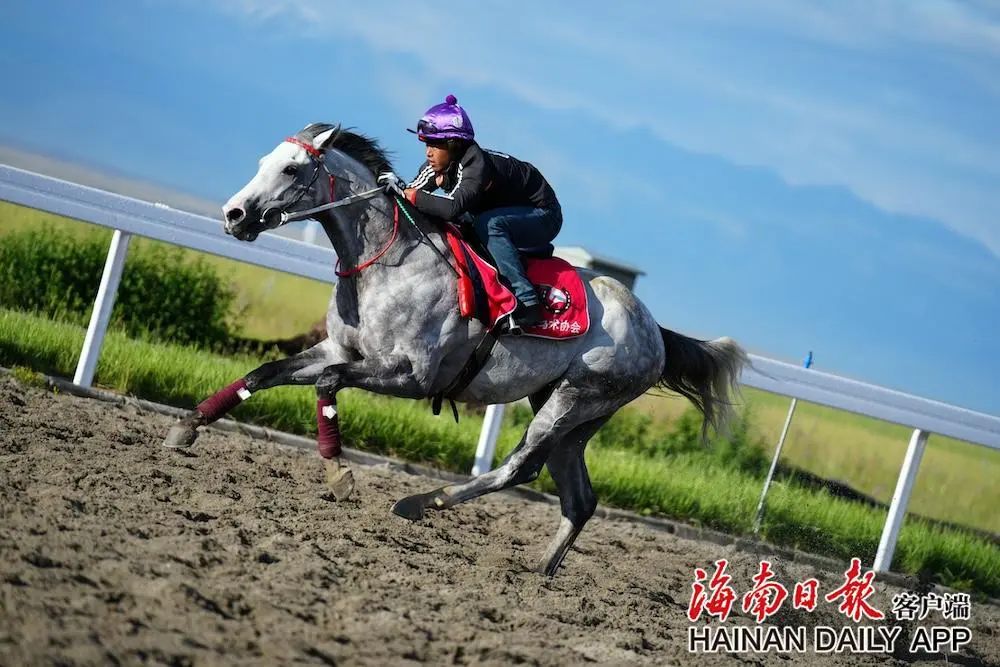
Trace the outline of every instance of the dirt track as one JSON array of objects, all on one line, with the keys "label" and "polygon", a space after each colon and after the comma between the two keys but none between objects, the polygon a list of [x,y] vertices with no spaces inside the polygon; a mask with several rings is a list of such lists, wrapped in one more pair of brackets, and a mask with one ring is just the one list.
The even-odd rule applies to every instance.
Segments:
[{"label": "dirt track", "polygon": [[[440,484],[380,467],[355,468],[360,492],[347,504],[327,499],[316,455],[210,431],[189,455],[163,449],[158,445],[171,420],[85,399],[55,395],[0,377],[0,664],[106,664],[110,663],[229,664],[509,664],[692,664],[880,664],[886,655],[689,655],[686,649],[687,609],[693,570],[726,556],[738,593],[746,591],[759,559],[732,549],[687,540],[627,522],[594,519],[553,580],[528,571],[557,524],[557,508],[504,496],[483,499],[412,525],[387,511],[396,498]],[[994,606],[973,604],[971,644],[951,661],[961,664],[1000,664],[1000,614]],[[846,619],[823,602],[816,613],[782,610],[772,623],[843,626]],[[777,562],[774,569],[785,584],[816,575],[826,593],[843,579],[803,565]],[[885,611],[896,589],[879,584],[874,603]],[[897,664],[945,662],[938,656],[911,657]],[[748,618],[737,611],[728,623],[747,624]]]}]

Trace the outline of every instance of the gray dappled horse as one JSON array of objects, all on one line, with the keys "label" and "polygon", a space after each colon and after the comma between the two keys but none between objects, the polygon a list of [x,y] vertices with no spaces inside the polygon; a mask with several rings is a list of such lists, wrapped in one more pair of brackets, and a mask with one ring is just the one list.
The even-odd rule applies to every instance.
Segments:
[{"label": "gray dappled horse", "polygon": [[[459,316],[455,270],[445,265],[446,243],[436,225],[418,218],[411,224],[399,223],[398,199],[377,190],[376,176],[392,168],[376,141],[327,124],[311,124],[260,160],[257,175],[224,206],[225,230],[240,240],[253,241],[262,231],[281,225],[297,212],[337,202],[339,206],[308,214],[320,222],[335,249],[341,266],[351,267],[337,285],[327,315],[328,339],[297,355],[263,365],[209,399],[175,425],[164,444],[188,447],[197,436],[197,428],[216,419],[256,391],[287,384],[315,385],[319,402],[320,450],[325,459],[328,481],[338,499],[349,496],[354,480],[337,448],[323,447],[338,389],[356,387],[381,394],[417,399],[438,395],[459,375],[487,331],[479,321]],[[454,399],[483,404],[509,403],[527,396],[535,414],[518,446],[499,467],[470,481],[401,499],[391,511],[410,520],[422,519],[426,510],[442,510],[480,496],[535,479],[545,464],[558,488],[562,517],[557,533],[541,560],[540,571],[552,576],[598,504],[584,462],[587,440],[621,407],[656,385],[687,396],[702,411],[706,426],[720,427],[730,413],[729,396],[747,356],[731,338],[700,342],[662,328],[633,293],[616,280],[581,270],[589,299],[590,330],[584,336],[558,341],[522,336],[500,336],[486,365]]]}]

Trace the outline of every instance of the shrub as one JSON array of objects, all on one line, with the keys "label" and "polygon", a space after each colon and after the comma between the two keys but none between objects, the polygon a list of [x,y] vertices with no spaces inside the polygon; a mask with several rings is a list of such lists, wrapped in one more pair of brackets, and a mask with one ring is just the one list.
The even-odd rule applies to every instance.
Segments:
[{"label": "shrub", "polygon": [[[231,337],[227,319],[234,297],[233,293],[207,264],[200,260],[186,262],[180,249],[160,245],[136,244],[129,251],[110,324],[133,336],[216,348]],[[82,238],[61,235],[49,227],[0,237],[0,305],[80,324],[88,321],[103,270],[110,236],[108,232]]]},{"label": "shrub", "polygon": [[653,458],[671,457],[686,454],[704,458],[716,464],[754,474],[764,475],[769,461],[759,437],[754,440],[751,417],[746,407],[737,414],[725,434],[711,434],[709,443],[703,442],[701,434],[702,416],[692,406],[667,426],[655,424],[650,416],[627,408],[618,412],[600,429],[591,442],[595,448],[622,450]]}]

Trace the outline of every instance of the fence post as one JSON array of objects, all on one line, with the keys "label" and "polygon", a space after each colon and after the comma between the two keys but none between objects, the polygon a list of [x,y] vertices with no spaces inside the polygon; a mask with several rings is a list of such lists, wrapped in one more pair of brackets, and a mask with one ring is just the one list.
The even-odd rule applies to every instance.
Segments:
[{"label": "fence post", "polygon": [[73,380],[73,384],[89,387],[92,383],[97,363],[120,281],[131,235],[120,230],[115,230],[111,242],[102,277],[81,353]]},{"label": "fence post", "polygon": [[[771,464],[765,480],[757,508],[752,530],[754,534],[758,533],[761,526],[764,512],[766,496],[773,478],[783,445],[790,427],[791,422],[797,405],[797,398],[793,397],[791,401],[789,410],[773,456]],[[809,352],[803,364],[806,369],[811,367],[813,356],[812,351]]]},{"label": "fence post", "polygon": [[303,229],[301,239],[304,242],[312,245],[316,244],[317,235],[320,228],[320,223],[314,220],[306,220]]},{"label": "fence post", "polygon": [[502,421],[504,410],[504,404],[492,404],[487,407],[477,447],[475,461],[471,473],[474,477],[491,470],[498,437]]},{"label": "fence post", "polygon": [[894,552],[909,500],[916,478],[920,462],[929,436],[928,432],[917,429],[912,434],[893,496],[874,562],[873,569],[877,572],[887,572],[890,568]]}]

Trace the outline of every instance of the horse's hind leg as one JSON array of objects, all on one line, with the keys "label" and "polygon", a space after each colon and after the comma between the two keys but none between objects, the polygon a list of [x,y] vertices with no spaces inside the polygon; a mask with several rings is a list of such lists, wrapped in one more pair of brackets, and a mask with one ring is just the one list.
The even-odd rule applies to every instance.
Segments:
[{"label": "horse's hind leg", "polygon": [[433,491],[406,497],[396,502],[391,509],[394,514],[413,521],[423,518],[427,509],[445,509],[489,493],[530,481],[536,478],[549,452],[538,443],[529,446],[527,434],[503,463],[498,468],[478,476],[466,483],[442,487]]},{"label": "horse's hind leg", "polygon": [[590,481],[584,458],[584,452],[587,442],[609,418],[603,417],[578,426],[551,452],[546,465],[556,485],[560,500],[562,517],[556,536],[546,550],[538,566],[539,572],[548,576],[553,576],[585,524],[593,515],[597,506],[597,500]]},{"label": "horse's hind leg", "polygon": [[291,357],[266,363],[203,401],[193,410],[179,420],[169,431],[163,443],[165,447],[178,448],[190,447],[198,437],[198,428],[216,421],[256,392],[281,385],[313,385],[325,368],[331,364],[346,360],[344,353],[327,339],[311,348]]},{"label": "horse's hind leg", "polygon": [[537,478],[551,451],[578,425],[597,418],[606,411],[593,401],[580,401],[577,390],[567,388],[562,393],[557,389],[539,410],[530,424],[521,442],[499,467],[463,484],[446,486],[431,492],[410,496],[399,501],[392,508],[393,513],[411,520],[417,520],[423,517],[426,509],[445,509],[486,494],[531,481]]}]

